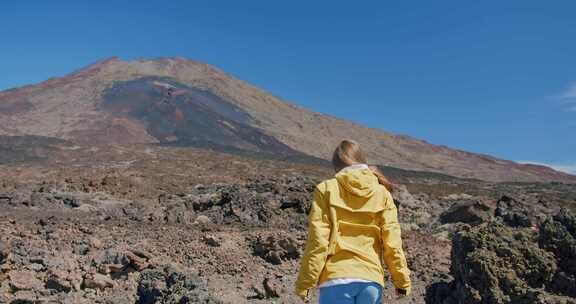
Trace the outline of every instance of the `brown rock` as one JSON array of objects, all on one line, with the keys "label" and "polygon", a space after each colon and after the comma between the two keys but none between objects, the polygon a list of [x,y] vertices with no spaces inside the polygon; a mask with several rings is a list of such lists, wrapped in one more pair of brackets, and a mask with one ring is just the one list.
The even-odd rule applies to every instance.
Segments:
[{"label": "brown rock", "polygon": [[127,257],[130,261],[130,263],[136,270],[141,271],[149,267],[149,264],[145,258],[140,257],[134,253],[132,252],[127,252],[126,255]]},{"label": "brown rock", "polygon": [[491,217],[491,207],[481,201],[473,200],[464,200],[455,202],[450,208],[442,213],[439,218],[440,222],[444,224],[449,223],[455,223],[460,222],[475,225],[488,221]]},{"label": "brown rock", "polygon": [[200,215],[197,217],[196,218],[194,223],[203,224],[207,224],[212,222],[210,218],[204,215]]},{"label": "brown rock", "polygon": [[281,264],[283,260],[297,259],[300,255],[296,241],[291,237],[283,235],[269,235],[267,236],[259,235],[251,241],[254,254],[261,257],[271,263],[277,265]]},{"label": "brown rock", "polygon": [[88,288],[95,289],[103,290],[110,287],[111,289],[115,285],[113,280],[107,276],[97,273],[93,274],[88,274],[84,277],[84,281],[83,283],[84,287]]},{"label": "brown rock", "polygon": [[32,271],[11,271],[9,274],[10,281],[10,285],[13,289],[18,290],[38,290],[43,289],[43,285],[41,281],[36,278],[36,273]]},{"label": "brown rock", "polygon": [[116,273],[121,272],[125,269],[125,265],[119,264],[110,264],[112,265],[108,265],[107,264],[106,273]]},{"label": "brown rock", "polygon": [[148,259],[148,260],[152,258],[152,255],[149,253],[145,251],[138,249],[131,249],[130,251],[138,256],[142,258]]},{"label": "brown rock", "polygon": [[124,250],[113,249],[109,249],[101,252],[96,255],[93,260],[95,265],[99,272],[105,274],[110,273],[110,269],[109,269],[108,265],[121,265],[121,268],[125,268],[127,266],[131,263],[127,256]]}]

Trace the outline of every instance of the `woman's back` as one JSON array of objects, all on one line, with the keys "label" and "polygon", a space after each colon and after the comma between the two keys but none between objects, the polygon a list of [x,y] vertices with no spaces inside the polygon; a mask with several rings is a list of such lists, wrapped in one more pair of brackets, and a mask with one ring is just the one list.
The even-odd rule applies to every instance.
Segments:
[{"label": "woman's back", "polygon": [[390,272],[396,288],[404,290],[408,293],[410,289],[409,273],[403,251],[396,209],[389,191],[383,186],[379,184],[378,179],[365,164],[356,164],[339,170],[335,177],[317,185],[309,217],[309,231],[307,244],[301,263],[301,268],[296,284],[296,291],[301,296],[305,296],[308,289],[318,285],[326,286],[335,281],[352,280],[351,282],[372,282],[384,287],[383,259]]},{"label": "woman's back", "polygon": [[[338,277],[340,270],[345,270],[350,276],[363,279],[374,280],[375,276],[381,281],[383,277],[383,270],[380,262],[382,248],[380,239],[382,218],[381,213],[386,208],[387,198],[387,192],[383,186],[379,185],[374,175],[366,168],[354,168],[340,171],[336,177],[325,182],[330,215],[330,219],[333,223],[333,227],[328,255],[326,263],[326,270],[319,279],[324,282],[324,278]],[[372,275],[367,272],[367,268],[372,270]]]}]

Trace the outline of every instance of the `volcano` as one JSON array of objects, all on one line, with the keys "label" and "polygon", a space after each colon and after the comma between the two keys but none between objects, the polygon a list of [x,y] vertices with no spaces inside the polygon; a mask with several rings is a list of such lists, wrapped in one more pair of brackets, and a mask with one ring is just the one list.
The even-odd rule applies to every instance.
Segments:
[{"label": "volcano", "polygon": [[523,164],[437,145],[403,135],[397,135],[381,130],[369,128],[341,119],[307,110],[278,98],[205,63],[179,58],[142,59],[126,61],[113,57],[95,63],[65,76],[48,79],[42,83],[7,90],[0,93],[0,136],[41,136],[64,140],[80,145],[131,144],[151,144],[188,146],[231,151],[258,152],[285,155],[303,155],[326,159],[330,158],[333,147],[343,138],[353,138],[361,143],[372,163],[408,170],[442,173],[458,177],[495,181],[552,181],[575,182],[576,177],[543,166]]}]

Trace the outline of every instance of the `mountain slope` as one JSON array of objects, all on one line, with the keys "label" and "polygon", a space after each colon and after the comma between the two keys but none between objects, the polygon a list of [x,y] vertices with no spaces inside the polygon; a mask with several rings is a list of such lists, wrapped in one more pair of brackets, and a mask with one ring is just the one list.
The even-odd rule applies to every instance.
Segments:
[{"label": "mountain slope", "polygon": [[28,134],[55,137],[81,143],[157,143],[205,146],[227,146],[247,150],[289,154],[299,152],[322,158],[329,158],[334,147],[342,138],[352,138],[360,141],[373,163],[413,170],[438,172],[457,176],[496,181],[576,181],[575,177],[541,166],[520,164],[483,155],[466,152],[429,144],[423,141],[361,126],[344,120],[306,110],[281,100],[249,84],[204,63],[177,58],[125,61],[111,57],[63,77],[50,79],[42,83],[0,92],[0,135],[21,135]]}]

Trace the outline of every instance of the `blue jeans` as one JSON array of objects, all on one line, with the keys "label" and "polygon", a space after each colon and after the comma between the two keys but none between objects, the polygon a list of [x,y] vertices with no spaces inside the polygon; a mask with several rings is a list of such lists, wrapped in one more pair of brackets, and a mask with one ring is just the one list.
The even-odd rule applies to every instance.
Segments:
[{"label": "blue jeans", "polygon": [[320,288],[319,299],[319,304],[379,304],[382,296],[382,288],[379,284],[370,282],[371,283],[363,282],[354,282],[352,283],[342,284]]}]

